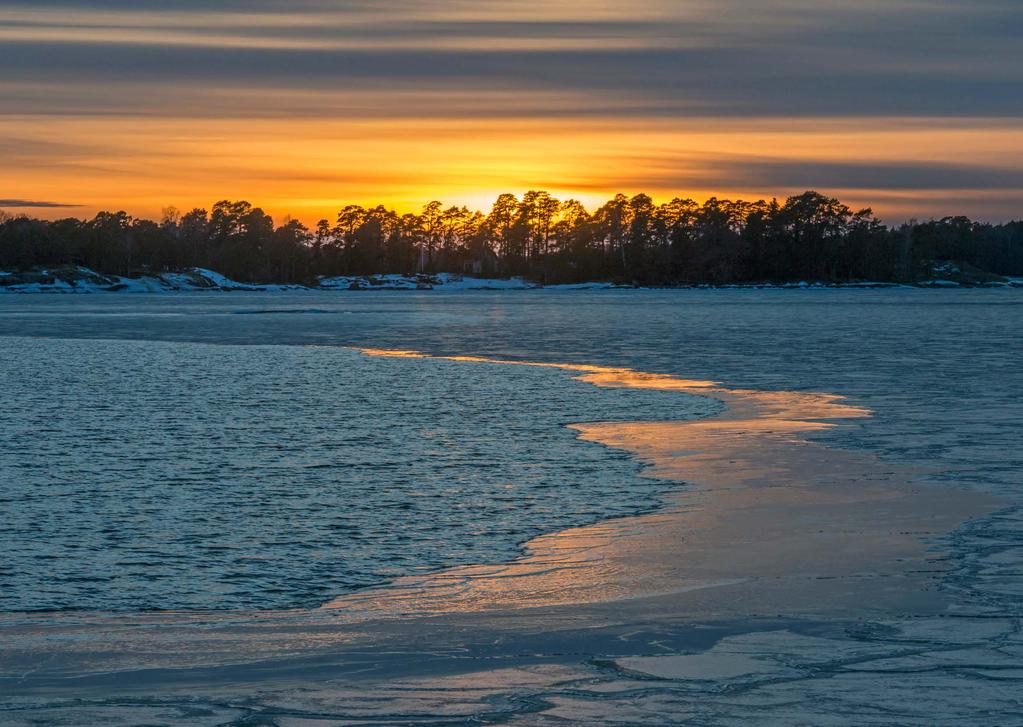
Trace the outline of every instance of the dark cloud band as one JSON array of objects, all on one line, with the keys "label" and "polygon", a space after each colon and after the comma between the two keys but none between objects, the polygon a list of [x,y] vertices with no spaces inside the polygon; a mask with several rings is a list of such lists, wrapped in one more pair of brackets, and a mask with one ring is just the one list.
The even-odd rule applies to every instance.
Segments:
[{"label": "dark cloud band", "polygon": [[74,208],[80,206],[78,205],[44,201],[38,201],[15,199],[0,199],[0,208],[26,209],[31,208]]},{"label": "dark cloud band", "polygon": [[[698,17],[685,10],[698,0],[670,5],[647,3],[662,10],[661,21],[588,19],[584,3],[574,3],[575,15],[526,23],[481,13],[477,19],[463,18],[465,4],[455,0],[425,4],[433,14],[414,22],[401,17],[417,5],[371,2],[219,3],[214,26],[202,19],[210,4],[180,0],[147,3],[107,1],[54,3],[69,10],[64,16],[42,15],[35,25],[65,31],[98,10],[119,11],[122,17],[159,9],[150,27],[120,28],[89,43],[90,25],[72,40],[29,34],[22,25],[1,25],[0,65],[8,82],[108,85],[127,82],[154,84],[152,98],[160,98],[159,85],[228,85],[244,89],[304,89],[334,96],[347,90],[381,87],[442,93],[455,88],[511,87],[519,91],[563,92],[616,100],[623,94],[655,116],[872,116],[1013,117],[1023,115],[1023,3],[994,0],[837,1],[809,9],[784,0],[725,0]],[[151,100],[131,92],[112,102],[112,112],[144,109]],[[286,23],[305,14],[325,13],[322,24]],[[164,42],[160,37],[162,17],[174,20],[175,33]],[[309,47],[272,47],[275,42],[292,44],[305,38],[315,42]],[[0,11],[25,5],[0,2]],[[256,12],[271,13],[253,25]]]}]

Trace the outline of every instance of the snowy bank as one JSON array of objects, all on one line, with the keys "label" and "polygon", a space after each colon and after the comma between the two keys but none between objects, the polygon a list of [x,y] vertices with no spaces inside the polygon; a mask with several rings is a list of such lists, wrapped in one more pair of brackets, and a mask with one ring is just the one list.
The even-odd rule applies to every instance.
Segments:
[{"label": "snowy bank", "polygon": [[514,290],[536,289],[542,286],[519,277],[504,279],[488,279],[467,277],[446,273],[431,275],[422,274],[409,276],[393,274],[362,276],[343,276],[320,279],[316,288],[327,290]]},{"label": "snowy bank", "polygon": [[[0,293],[146,293],[247,291],[262,292],[307,290],[342,291],[429,290],[444,291],[512,291],[541,289],[555,291],[634,289],[638,286],[605,282],[591,282],[544,285],[520,277],[506,278],[476,278],[447,273],[408,275],[391,274],[321,278],[311,285],[283,284],[254,284],[238,282],[212,270],[197,268],[177,272],[143,273],[130,277],[101,274],[84,267],[67,267],[0,273]],[[774,290],[809,289],[865,289],[902,287],[947,288],[985,287],[998,288],[1023,287],[1023,278],[1003,278],[980,280],[974,277],[965,278],[946,268],[936,272],[952,275],[919,281],[911,284],[874,281],[856,281],[840,283],[811,282],[720,284],[695,284],[675,287],[682,289],[751,289]]]},{"label": "snowy bank", "polygon": [[[212,270],[197,268],[179,272],[145,273],[130,277],[100,274],[88,268],[69,266],[17,272],[0,272],[0,292],[17,293],[144,293],[234,291],[324,290],[333,291],[416,290],[466,291],[471,290],[529,290],[543,288],[541,284],[518,277],[504,279],[468,277],[449,273],[409,275],[389,274],[322,278],[312,285],[251,284],[238,282]],[[596,282],[546,286],[555,290],[607,289],[625,286]]]},{"label": "snowy bank", "polygon": [[0,292],[15,293],[145,293],[219,291],[259,291],[304,289],[303,285],[251,285],[232,280],[214,271],[198,268],[177,272],[146,273],[131,277],[101,274],[85,267],[69,266],[58,268],[11,272],[0,272]]}]

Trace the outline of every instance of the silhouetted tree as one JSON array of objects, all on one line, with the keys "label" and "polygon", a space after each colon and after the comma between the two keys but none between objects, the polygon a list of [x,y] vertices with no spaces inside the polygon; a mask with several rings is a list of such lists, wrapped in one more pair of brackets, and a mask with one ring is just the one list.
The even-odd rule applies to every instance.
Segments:
[{"label": "silhouetted tree", "polygon": [[576,199],[563,202],[539,189],[522,195],[500,194],[487,214],[434,201],[417,214],[399,214],[385,207],[343,206],[334,223],[321,219],[312,232],[297,220],[287,219],[278,227],[263,210],[245,201],[221,200],[208,211],[197,208],[185,213],[168,206],[157,221],[135,219],[123,212],[100,212],[91,220],[64,219],[48,222],[0,212],[0,270],[79,265],[113,275],[204,267],[249,282],[310,282],[325,275],[485,270],[490,274],[523,275],[547,282],[605,279],[656,285],[774,281],[912,280],[930,275],[943,261],[1006,275],[1023,275],[1023,221],[994,226],[955,216],[888,229],[867,209],[855,211],[833,198],[811,191],[777,202],[709,199],[702,204],[680,197],[658,205],[646,194],[616,196],[590,214]]}]

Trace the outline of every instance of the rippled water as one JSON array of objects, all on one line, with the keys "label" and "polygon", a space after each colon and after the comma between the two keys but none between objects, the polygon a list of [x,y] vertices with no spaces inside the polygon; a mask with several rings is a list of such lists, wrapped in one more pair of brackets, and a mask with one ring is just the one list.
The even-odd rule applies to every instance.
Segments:
[{"label": "rippled water", "polygon": [[4,404],[0,414],[0,508],[0,610],[99,609],[281,608],[318,605],[332,596],[405,574],[452,565],[501,561],[516,555],[516,546],[532,536],[652,507],[663,484],[638,477],[638,465],[618,453],[578,440],[563,424],[582,421],[699,416],[715,409],[709,400],[657,392],[598,389],[553,369],[378,358],[340,347],[221,345],[140,341],[1,338]]}]

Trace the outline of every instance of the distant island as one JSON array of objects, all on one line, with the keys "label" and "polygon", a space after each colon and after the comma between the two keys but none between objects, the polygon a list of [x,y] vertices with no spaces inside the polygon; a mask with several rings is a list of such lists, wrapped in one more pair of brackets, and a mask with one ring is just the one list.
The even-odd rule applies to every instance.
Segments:
[{"label": "distant island", "polygon": [[618,195],[591,214],[576,200],[559,201],[543,190],[522,195],[501,194],[487,213],[431,202],[418,214],[401,214],[383,207],[346,206],[333,222],[323,219],[312,229],[293,219],[278,225],[261,209],[246,202],[219,201],[211,208],[183,213],[168,207],[159,221],[133,218],[124,212],[101,212],[89,221],[72,218],[49,221],[0,213],[0,289],[179,290],[317,287],[327,289],[589,286],[669,287],[703,285],[981,285],[1016,284],[1023,273],[1023,220],[996,225],[955,217],[887,227],[868,209],[854,211],[839,201],[811,190],[782,202],[674,199],[658,206],[648,195]]}]

